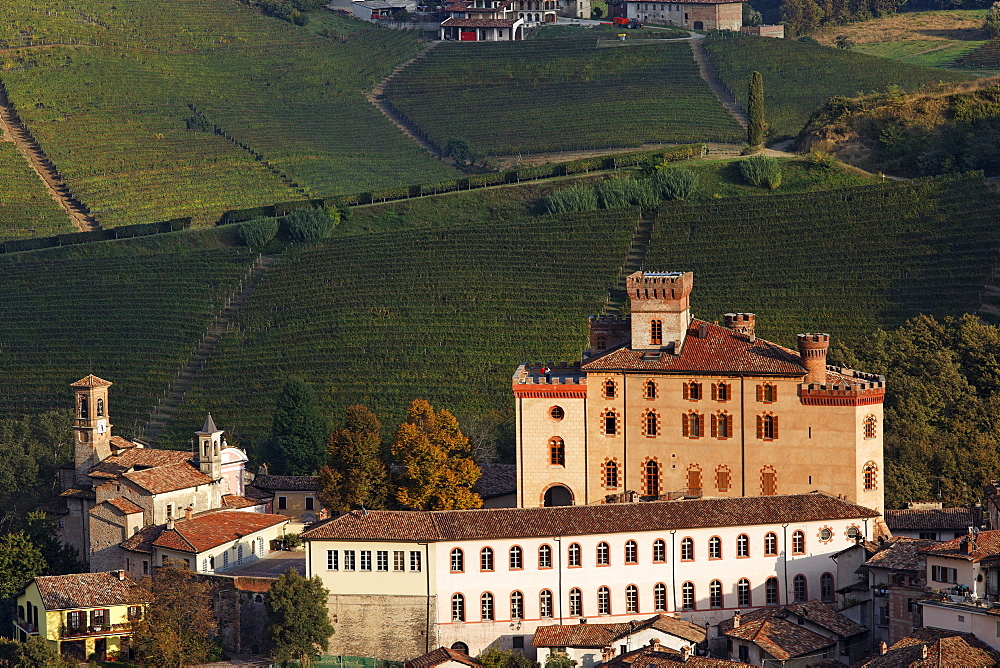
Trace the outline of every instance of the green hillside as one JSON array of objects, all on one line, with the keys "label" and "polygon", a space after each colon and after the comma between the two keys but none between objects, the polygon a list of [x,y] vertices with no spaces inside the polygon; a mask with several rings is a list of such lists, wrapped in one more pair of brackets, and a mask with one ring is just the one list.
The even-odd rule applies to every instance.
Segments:
[{"label": "green hillside", "polygon": [[697,278],[691,306],[696,316],[714,321],[727,312],[756,312],[759,335],[791,345],[797,332],[825,331],[850,344],[860,343],[877,327],[895,326],[916,314],[951,315],[975,311],[981,303],[980,294],[994,263],[1000,238],[995,222],[1000,214],[997,193],[979,177],[894,183],[784,196],[731,199],[712,204],[671,204],[662,208],[646,262],[647,268],[694,271]]},{"label": "green hillside", "polygon": [[54,200],[39,177],[33,170],[23,155],[12,142],[0,141],[0,227],[0,242],[7,240],[32,236],[46,236],[77,231],[69,217]]},{"label": "green hillside", "polygon": [[[454,170],[424,153],[367,102],[362,93],[421,47],[413,31],[378,29],[367,23],[348,21],[357,32],[326,38],[229,0],[52,0],[42,4],[27,0],[8,0],[0,28],[0,44],[12,46],[0,58],[1,76],[20,114],[73,191],[106,226],[194,215],[197,221],[212,221],[224,209],[365,190],[372,187],[431,181],[456,175]],[[195,110],[204,116],[189,129]]]},{"label": "green hillside", "polygon": [[709,37],[705,42],[705,46],[723,81],[741,104],[746,105],[749,79],[753,71],[760,71],[764,80],[766,121],[771,127],[770,138],[797,135],[813,111],[831,97],[856,95],[860,92],[883,91],[894,85],[908,91],[932,83],[970,79],[966,75],[899,62],[853,52],[793,40],[738,37],[722,39]]},{"label": "green hillside", "polygon": [[437,145],[443,147],[452,136],[462,137],[481,155],[509,154],[610,147],[630,147],[651,142],[740,141],[741,130],[701,79],[688,42],[678,42],[598,49],[595,36],[473,45],[444,42],[390,81],[385,98]]}]

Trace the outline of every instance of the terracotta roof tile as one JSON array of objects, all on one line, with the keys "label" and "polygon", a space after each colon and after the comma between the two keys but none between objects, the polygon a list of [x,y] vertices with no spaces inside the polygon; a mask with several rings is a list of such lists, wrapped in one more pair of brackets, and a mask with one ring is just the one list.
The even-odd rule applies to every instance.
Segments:
[{"label": "terracotta roof tile", "polygon": [[981,508],[945,508],[920,510],[916,509],[886,510],[884,516],[886,524],[890,530],[923,530],[946,529],[966,531],[969,526],[978,527],[983,523],[983,514]]},{"label": "terracotta roof tile", "polygon": [[93,477],[113,479],[121,476],[130,471],[138,469],[147,469],[193,461],[191,452],[182,451],[135,447],[131,447],[117,455],[112,455],[96,465],[90,470],[89,475]]},{"label": "terracotta roof tile", "polygon": [[441,27],[471,27],[494,28],[511,28],[518,19],[476,19],[456,18],[452,17],[447,19],[441,23]]},{"label": "terracotta roof tile", "polygon": [[261,501],[266,501],[272,499],[274,495],[273,491],[260,489],[250,484],[245,487],[244,493],[245,497]]},{"label": "terracotta roof tile", "polygon": [[153,550],[153,543],[165,529],[165,525],[155,525],[145,527],[121,543],[120,547],[127,550],[141,553],[152,554]]},{"label": "terracotta roof tile", "polygon": [[189,463],[179,463],[125,473],[122,477],[132,482],[153,494],[157,494],[202,485],[211,484],[214,480]]},{"label": "terracotta roof tile", "polygon": [[[961,633],[931,628],[921,628],[912,630],[910,635],[897,642],[883,655],[878,655],[861,664],[859,668],[983,668],[1000,665],[1000,654],[971,633]],[[923,659],[923,647],[927,647],[927,658]]]},{"label": "terracotta roof tile", "polygon": [[92,388],[99,387],[110,387],[113,383],[102,379],[92,374],[90,374],[85,377],[71,384],[71,387],[88,387]]},{"label": "terracotta roof tile", "polygon": [[1000,530],[980,532],[976,535],[972,551],[967,554],[964,549],[964,544],[970,537],[965,536],[948,541],[938,543],[920,550],[920,554],[958,558],[974,562],[986,558],[1000,555]]},{"label": "terracotta roof tile", "polygon": [[921,560],[919,553],[922,549],[936,545],[938,541],[923,539],[916,539],[905,537],[893,537],[862,565],[864,566],[896,570],[918,571],[921,567]]},{"label": "terracotta roof tile", "polygon": [[67,498],[92,499],[96,499],[96,492],[92,489],[85,489],[71,488],[62,492],[59,496]]},{"label": "terracotta roof tile", "polygon": [[144,589],[122,573],[123,580],[119,578],[117,570],[112,572],[83,573],[55,576],[38,576],[34,580],[39,590],[45,610],[56,610],[135,604],[149,600]]},{"label": "terracotta roof tile", "polygon": [[485,463],[480,465],[482,474],[475,484],[475,489],[483,499],[489,499],[516,493],[516,464],[491,464]]},{"label": "terracotta roof tile", "polygon": [[318,478],[315,476],[285,476],[260,474],[256,476],[251,484],[258,489],[270,491],[318,491]]},{"label": "terracotta roof tile", "polygon": [[222,507],[228,509],[242,509],[262,505],[261,501],[257,499],[253,499],[233,494],[227,494],[221,496]]},{"label": "terracotta roof tile", "polygon": [[208,513],[195,518],[175,521],[173,529],[164,529],[151,543],[152,547],[157,547],[192,553],[200,553],[265,529],[287,522],[289,518],[279,515],[228,510]]},{"label": "terracotta roof tile", "polygon": [[656,615],[650,618],[640,621],[605,624],[571,624],[543,626],[536,629],[532,642],[534,647],[557,647],[602,648],[612,645],[617,639],[644,629],[651,628],[696,643],[704,642],[706,635],[705,629],[687,621],[665,615]]},{"label": "terracotta roof tile", "polygon": [[143,508],[124,496],[118,496],[105,502],[114,507],[125,514],[143,513],[144,512]]},{"label": "terracotta roof tile", "polygon": [[481,664],[476,660],[463,653],[442,646],[425,654],[404,663],[404,668],[432,668],[446,662],[453,661],[461,663],[470,666],[480,666]]},{"label": "terracotta roof tile", "polygon": [[879,516],[875,511],[822,493],[796,495],[692,500],[554,507],[512,508],[447,511],[354,511],[320,523],[302,534],[305,539],[445,540],[469,540],[485,538],[508,538],[629,532],[688,528],[805,522],[826,519],[855,519]]},{"label": "terracotta roof tile", "polygon": [[779,617],[768,617],[743,623],[738,627],[732,628],[725,632],[726,636],[750,641],[775,658],[784,661],[795,657],[811,654],[835,644],[835,640],[823,636]]},{"label": "terracotta roof tile", "polygon": [[597,664],[603,668],[627,668],[633,666],[637,668],[672,668],[676,667],[691,668],[751,668],[751,664],[746,664],[741,662],[707,657],[691,656],[685,660],[681,653],[662,646],[656,649],[651,646],[647,646],[637,650],[619,655],[607,662]]},{"label": "terracotta roof tile", "polygon": [[[844,638],[850,638],[868,632],[866,628],[832,609],[818,600],[808,602],[760,608],[741,615],[741,627],[747,623],[772,618],[791,619],[797,623],[799,618],[804,619],[833,633]],[[719,625],[719,632],[724,633],[733,629],[733,618],[722,620]]]}]

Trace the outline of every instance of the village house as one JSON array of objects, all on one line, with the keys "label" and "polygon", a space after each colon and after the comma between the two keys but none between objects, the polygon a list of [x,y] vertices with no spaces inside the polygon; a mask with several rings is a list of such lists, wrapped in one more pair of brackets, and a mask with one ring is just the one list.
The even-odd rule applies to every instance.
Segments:
[{"label": "village house", "polygon": [[627,278],[630,316],[590,316],[588,346],[580,362],[522,364],[511,379],[515,399],[518,506],[588,505],[608,501],[686,497],[746,497],[804,493],[820,490],[879,511],[883,509],[882,406],[885,390],[885,377],[827,365],[829,334],[799,334],[797,351],[755,337],[756,314],[726,314],[723,326],[691,317],[692,272],[635,272]]},{"label": "village house", "polygon": [[871,608],[872,618],[861,621],[873,631],[873,643],[885,642],[890,645],[909,635],[913,629],[923,626],[918,601],[925,591],[925,560],[920,551],[936,543],[932,540],[895,536],[888,540],[879,542],[878,550],[861,567],[861,572],[866,573],[874,604]]},{"label": "village house", "polygon": [[887,509],[884,514],[885,521],[893,536],[904,536],[919,539],[946,541],[966,535],[971,528],[980,529],[987,529],[986,523],[988,518],[979,504],[969,507],[943,508],[940,502],[932,503],[908,503],[905,509]]},{"label": "village house", "polygon": [[743,2],[735,2],[731,0],[685,0],[681,2],[665,0],[624,0],[625,17],[645,23],[674,26],[698,31],[721,30],[740,31],[742,26]]},{"label": "village house", "polygon": [[[450,16],[441,23],[439,37],[443,40],[474,41],[516,41],[524,39],[524,29],[529,23],[555,22],[555,0],[457,0],[446,5],[445,10]],[[515,12],[515,6],[518,2],[529,5],[545,6],[545,10],[533,13]],[[551,13],[545,13],[551,7]]]},{"label": "village house", "polygon": [[647,668],[751,668],[751,664],[716,658],[694,655],[689,650],[676,651],[660,645],[658,639],[654,637],[646,647],[615,656],[600,664],[601,668],[632,668],[636,667]]},{"label": "village house", "polygon": [[118,652],[131,633],[133,623],[142,618],[149,594],[122,571],[34,577],[16,599],[16,615],[13,620],[15,638],[22,641],[37,635],[64,657],[83,662],[94,656],[100,661],[106,661],[110,653]]},{"label": "village house", "polygon": [[328,610],[336,629],[329,651],[405,659],[442,645],[475,654],[490,646],[522,650],[533,659],[532,635],[538,627],[552,624],[641,622],[653,614],[668,614],[700,626],[717,625],[735,612],[817,598],[833,603],[836,585],[830,556],[861,537],[880,533],[879,512],[824,494],[782,495],[581,506],[487,509],[463,511],[355,511],[323,522],[304,532],[307,576],[318,575],[330,592]]},{"label": "village house", "polygon": [[987,668],[1000,665],[1000,654],[970,633],[960,633],[930,628],[916,629],[908,636],[889,647],[882,643],[879,652],[869,659],[859,664],[857,668],[925,668],[931,666],[938,668]]},{"label": "village house", "polygon": [[321,505],[318,495],[318,478],[314,476],[284,476],[264,474],[257,474],[247,488],[249,497],[265,502],[265,512],[282,515],[294,521],[309,524],[328,517],[328,512]]}]

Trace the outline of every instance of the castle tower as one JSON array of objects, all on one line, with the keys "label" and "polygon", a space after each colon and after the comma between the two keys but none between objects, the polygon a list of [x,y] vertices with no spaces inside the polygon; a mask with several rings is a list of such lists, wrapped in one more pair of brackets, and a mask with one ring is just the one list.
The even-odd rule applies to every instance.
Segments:
[{"label": "castle tower", "polygon": [[751,313],[726,313],[724,316],[725,327],[743,335],[752,341],[755,340],[755,314]]},{"label": "castle tower", "polygon": [[819,385],[826,384],[827,374],[826,366],[827,354],[829,346],[829,334],[824,333],[818,334],[807,333],[797,335],[798,348],[807,372],[805,383]]},{"label": "castle tower", "polygon": [[635,350],[661,350],[679,354],[684,343],[686,333],[691,321],[690,308],[690,296],[693,284],[693,272],[636,272],[627,277],[626,285],[631,305],[631,348]]},{"label": "castle tower", "polygon": [[74,414],[75,481],[77,485],[90,486],[89,472],[92,467],[111,455],[110,439],[112,426],[109,419],[108,388],[113,384],[92,374],[70,385],[74,391]]},{"label": "castle tower", "polygon": [[201,431],[196,432],[199,444],[196,461],[201,471],[214,480],[221,478],[221,468],[222,462],[221,455],[223,430],[218,429],[210,413],[209,413]]}]

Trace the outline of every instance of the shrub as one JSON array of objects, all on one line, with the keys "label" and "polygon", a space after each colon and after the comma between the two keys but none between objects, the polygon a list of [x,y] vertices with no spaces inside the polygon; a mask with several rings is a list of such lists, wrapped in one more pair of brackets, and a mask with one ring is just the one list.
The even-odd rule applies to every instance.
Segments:
[{"label": "shrub", "polygon": [[655,192],[649,180],[637,180],[629,176],[619,176],[606,179],[597,186],[597,195],[601,207],[607,209],[621,209],[636,205],[648,209],[656,208],[659,202],[659,198]]},{"label": "shrub", "polygon": [[215,127],[201,112],[196,112],[186,120],[186,129],[191,130],[211,133],[215,131]]},{"label": "shrub", "polygon": [[240,240],[246,245],[252,248],[260,248],[264,246],[276,236],[279,227],[277,218],[263,217],[253,219],[240,225],[238,232]]},{"label": "shrub", "polygon": [[799,37],[797,41],[805,43],[814,44],[819,44],[818,40],[809,36],[805,35]]},{"label": "shrub", "polygon": [[983,28],[993,38],[1000,36],[1000,2],[994,2],[987,12],[984,23]]},{"label": "shrub", "polygon": [[780,163],[776,158],[762,154],[758,154],[740,162],[740,173],[746,181],[755,186],[770,189],[777,189],[782,183],[782,173]]},{"label": "shrub", "polygon": [[288,215],[285,221],[289,239],[298,242],[309,242],[321,239],[329,235],[333,230],[340,218],[325,208],[304,208],[299,209]]},{"label": "shrub", "polygon": [[698,181],[697,176],[693,171],[684,168],[664,169],[653,177],[653,189],[662,200],[686,200],[696,191]]},{"label": "shrub", "polygon": [[820,151],[814,150],[808,154],[807,160],[810,167],[820,169],[832,169],[836,164],[837,160],[833,155]]},{"label": "shrub", "polygon": [[550,193],[544,200],[545,209],[549,213],[565,213],[597,210],[598,206],[598,198],[595,189],[591,186],[584,184],[578,184]]}]

